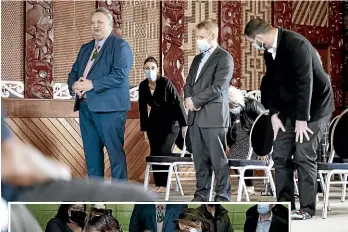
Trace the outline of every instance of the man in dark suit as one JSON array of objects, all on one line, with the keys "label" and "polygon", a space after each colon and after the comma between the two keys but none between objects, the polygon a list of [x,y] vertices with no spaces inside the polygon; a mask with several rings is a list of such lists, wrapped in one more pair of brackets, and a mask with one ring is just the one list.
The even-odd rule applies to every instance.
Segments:
[{"label": "man in dark suit", "polygon": [[130,221],[129,232],[142,232],[146,231],[157,232],[176,231],[176,226],[174,220],[178,218],[179,214],[185,209],[187,208],[187,204],[156,204],[158,205],[150,204],[145,205],[141,204],[135,204]]},{"label": "man in dark suit", "polygon": [[196,25],[196,34],[198,46],[203,53],[196,56],[193,61],[184,88],[185,105],[189,110],[188,119],[189,133],[193,154],[197,183],[197,187],[193,201],[207,201],[209,197],[209,193],[211,186],[212,169],[213,169],[217,179],[215,201],[229,201],[230,197],[230,182],[228,160],[225,153],[226,145],[226,136],[227,130],[230,124],[228,101],[228,90],[233,71],[233,58],[228,52],[220,47],[217,42],[218,36],[218,26],[210,20],[206,20]]},{"label": "man in dark suit", "polygon": [[260,231],[265,232],[284,232],[289,231],[288,219],[284,220],[284,219],[274,214],[273,215],[272,209],[275,205],[264,204],[261,204],[257,205],[257,211],[258,215],[257,217],[249,216],[246,219],[244,226],[244,232],[256,232]]},{"label": "man in dark suit", "polygon": [[245,27],[245,37],[256,48],[264,51],[264,58],[266,66],[266,74],[268,95],[267,103],[269,107],[274,135],[273,157],[275,164],[275,176],[278,201],[291,201],[294,210],[294,191],[293,180],[292,155],[295,162],[299,176],[300,210],[293,214],[293,219],[309,219],[314,215],[316,204],[316,192],[317,178],[316,151],[323,134],[325,128],[328,124],[332,113],[334,109],[333,92],[329,79],[322,66],[314,48],[308,40],[300,34],[281,28],[275,28],[261,19],[253,19]]},{"label": "man in dark suit", "polygon": [[125,153],[123,149],[124,141],[124,135],[127,112],[130,108],[129,83],[129,73],[132,67],[133,57],[131,49],[128,43],[124,40],[115,36],[112,32],[113,18],[111,13],[106,8],[98,8],[92,15],[91,23],[94,40],[82,46],[68,78],[68,84],[71,91],[76,97],[74,111],[79,110],[80,126],[87,166],[88,176],[104,176],[104,157],[103,148],[106,147],[109,155],[112,179],[127,180],[127,167]]}]

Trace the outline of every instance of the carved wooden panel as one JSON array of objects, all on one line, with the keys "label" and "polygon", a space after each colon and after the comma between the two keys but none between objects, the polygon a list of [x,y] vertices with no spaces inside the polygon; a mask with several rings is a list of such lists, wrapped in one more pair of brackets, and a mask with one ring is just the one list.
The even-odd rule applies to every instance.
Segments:
[{"label": "carved wooden panel", "polygon": [[186,1],[172,1],[166,0],[162,2],[162,42],[161,46],[162,52],[162,60],[164,75],[168,77],[173,83],[180,94],[182,93],[184,84],[183,72],[184,62],[183,40],[184,34],[184,12]]},{"label": "carved wooden panel", "polygon": [[113,27],[113,33],[116,35],[121,37],[122,35],[122,1],[116,1],[108,0],[106,1],[97,1],[97,6],[100,7],[104,7],[108,9],[113,15],[114,24]]},{"label": "carved wooden panel", "polygon": [[219,7],[220,15],[219,19],[220,29],[220,45],[225,49],[233,56],[234,62],[233,85],[239,88],[241,87],[240,79],[242,74],[241,69],[241,46],[243,33],[242,24],[242,5],[240,1],[221,1]]},{"label": "carved wooden panel", "polygon": [[273,2],[273,25],[276,26],[283,27],[283,28],[291,30],[292,28],[292,8],[291,1],[277,1]]},{"label": "carved wooden panel", "polygon": [[347,108],[348,104],[348,1],[345,1],[344,4],[344,36],[343,40],[344,48],[344,66],[343,64],[344,71],[343,69],[344,74],[343,81],[344,89],[346,92],[346,98],[345,105]]},{"label": "carved wooden panel", "polygon": [[53,9],[51,1],[26,1],[26,49],[25,66],[26,70],[25,83],[25,98],[36,98],[53,99],[53,94],[52,82],[53,80],[52,68],[53,62],[53,22],[52,24]]}]

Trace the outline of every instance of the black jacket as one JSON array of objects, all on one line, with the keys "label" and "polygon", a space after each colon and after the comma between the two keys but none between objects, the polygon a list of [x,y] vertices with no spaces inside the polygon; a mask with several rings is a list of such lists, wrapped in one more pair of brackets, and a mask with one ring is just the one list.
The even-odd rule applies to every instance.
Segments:
[{"label": "black jacket", "polygon": [[215,217],[212,216],[210,212],[208,212],[207,207],[206,205],[202,205],[199,207],[197,209],[202,216],[209,222],[210,226],[210,231],[213,232],[234,232],[231,222],[231,221],[228,215],[228,211],[220,205],[216,204],[218,205],[215,205]]},{"label": "black jacket", "polygon": [[[185,110],[182,102],[180,98],[176,89],[170,80],[165,77],[160,77],[156,82],[156,88],[152,96],[148,84],[149,82],[147,78],[141,82],[139,86],[139,101],[140,123],[141,131],[147,131],[150,129],[157,129],[161,130],[163,129],[170,130],[174,126],[178,126],[182,127],[187,125],[187,118]],[[151,108],[150,116],[148,114],[148,104]]]},{"label": "black jacket", "polygon": [[[265,109],[261,103],[254,99],[246,97],[245,100],[245,105],[242,110],[240,114],[240,122],[243,129],[249,133],[250,133],[253,124],[255,120]],[[237,137],[236,119],[236,115],[230,113],[231,125],[228,130],[227,135],[227,144],[230,148],[235,142]]]},{"label": "black jacket", "polygon": [[332,87],[329,79],[322,66],[314,48],[310,42],[303,36],[295,32],[287,30],[282,28],[278,28],[278,42],[275,60],[273,60],[272,54],[267,51],[264,52],[264,56],[266,68],[266,78],[268,86],[266,88],[269,92],[267,102],[272,116],[275,113],[279,112],[279,118],[284,122],[287,117],[293,120],[310,121],[315,121],[331,114],[334,110],[334,99]]},{"label": "black jacket", "polygon": [[[273,214],[271,224],[269,230],[269,232],[287,232],[289,231],[288,222],[279,217]],[[247,217],[244,226],[244,232],[256,232],[258,222],[258,218],[251,217]]]}]

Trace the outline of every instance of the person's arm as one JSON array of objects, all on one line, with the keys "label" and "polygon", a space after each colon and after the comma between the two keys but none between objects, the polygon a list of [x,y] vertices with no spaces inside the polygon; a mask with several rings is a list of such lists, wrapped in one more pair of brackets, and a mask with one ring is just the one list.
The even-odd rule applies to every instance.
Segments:
[{"label": "person's arm", "polygon": [[219,96],[222,92],[229,88],[229,84],[231,80],[233,72],[233,59],[231,55],[229,55],[222,58],[220,58],[217,66],[216,71],[212,85],[205,89],[199,92],[199,93],[192,97],[192,101],[196,109],[203,107],[203,106]]},{"label": "person's arm", "polygon": [[237,131],[236,127],[233,122],[231,122],[231,126],[228,129],[227,136],[226,134],[227,142],[227,146],[231,148],[231,146],[235,144],[237,135]]},{"label": "person's arm", "polygon": [[296,114],[296,120],[301,121],[310,121],[310,110],[312,94],[313,86],[313,76],[312,61],[312,57],[308,47],[304,41],[295,41],[292,47],[292,51],[291,53],[295,74],[294,78],[296,82],[296,106],[295,110]]},{"label": "person's arm", "polygon": [[135,204],[134,207],[130,220],[129,228],[129,232],[138,232],[142,231],[142,229],[140,225],[141,223],[140,216],[142,208],[141,205],[139,205]]},{"label": "person's arm", "polygon": [[128,82],[129,76],[129,70],[131,69],[133,61],[133,55],[130,47],[126,41],[124,41],[118,46],[114,46],[113,55],[113,64],[110,73],[93,80],[92,81],[94,91],[98,94],[104,92],[108,89],[117,87],[121,85],[125,82]]},{"label": "person's arm", "polygon": [[78,76],[78,63],[80,59],[81,59],[83,46],[82,46],[74,63],[72,66],[71,72],[68,74],[68,78],[67,82],[69,90],[71,96],[74,96],[75,94],[75,93],[72,89],[72,87],[77,80],[78,82],[79,77]]},{"label": "person's arm", "polygon": [[166,85],[167,93],[171,95],[169,96],[172,101],[175,108],[175,114],[177,115],[178,123],[179,121],[179,126],[182,127],[187,126],[187,119],[186,112],[184,106],[176,89],[172,82],[168,79],[167,82],[167,87]]},{"label": "person's arm", "polygon": [[[270,116],[279,113],[278,105],[277,102],[279,98],[279,87],[275,85],[274,74],[270,70],[272,66],[270,63],[270,59],[272,59],[272,55],[265,51],[264,55],[264,59],[266,67],[266,73],[264,77],[266,83],[262,83],[261,94],[261,101],[264,102],[266,101],[266,107],[267,109],[268,107]],[[265,96],[262,98],[263,94]]]},{"label": "person's arm", "polygon": [[227,213],[226,215],[226,217],[227,221],[226,219],[227,222],[225,230],[225,232],[234,232],[234,230],[230,219]]},{"label": "person's arm", "polygon": [[139,86],[139,93],[138,104],[140,116],[140,127],[141,131],[147,131],[148,127],[148,120],[149,122],[148,113],[148,108],[146,98],[145,90],[143,85],[142,82]]}]

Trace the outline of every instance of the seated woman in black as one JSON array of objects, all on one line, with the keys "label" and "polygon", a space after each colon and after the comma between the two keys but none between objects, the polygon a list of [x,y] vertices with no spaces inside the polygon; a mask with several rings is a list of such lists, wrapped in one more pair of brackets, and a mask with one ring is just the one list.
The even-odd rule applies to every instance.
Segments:
[{"label": "seated woman in black", "polygon": [[[139,100],[140,122],[141,131],[143,131],[145,135],[145,139],[149,142],[151,151],[150,156],[171,156],[173,144],[174,144],[180,130],[181,129],[184,138],[187,128],[187,116],[183,104],[175,87],[169,79],[158,75],[158,63],[156,59],[152,57],[148,57],[144,63],[144,70],[146,79],[141,82],[139,86]],[[154,172],[153,174],[156,187],[157,187],[156,192],[164,192],[167,181],[168,173],[164,172]],[[165,170],[169,168],[168,166],[157,166],[153,165],[153,170]],[[152,107],[149,114],[148,110],[148,106]]]},{"label": "seated woman in black", "polygon": [[[229,105],[231,122],[231,126],[228,130],[227,137],[227,156],[230,156],[231,159],[246,159],[249,151],[249,137],[252,125],[257,117],[265,110],[262,104],[256,100],[251,98],[244,97],[242,91],[232,86],[229,89]],[[255,190],[252,181],[253,180],[247,179],[245,181],[249,195],[255,195]],[[245,173],[245,176],[248,177],[253,176],[253,171],[248,169]],[[236,194],[237,190],[232,193],[232,194]]]},{"label": "seated woman in black", "polygon": [[86,205],[78,204],[61,204],[55,217],[49,220],[46,226],[45,232],[82,232],[84,225],[86,217]]}]

